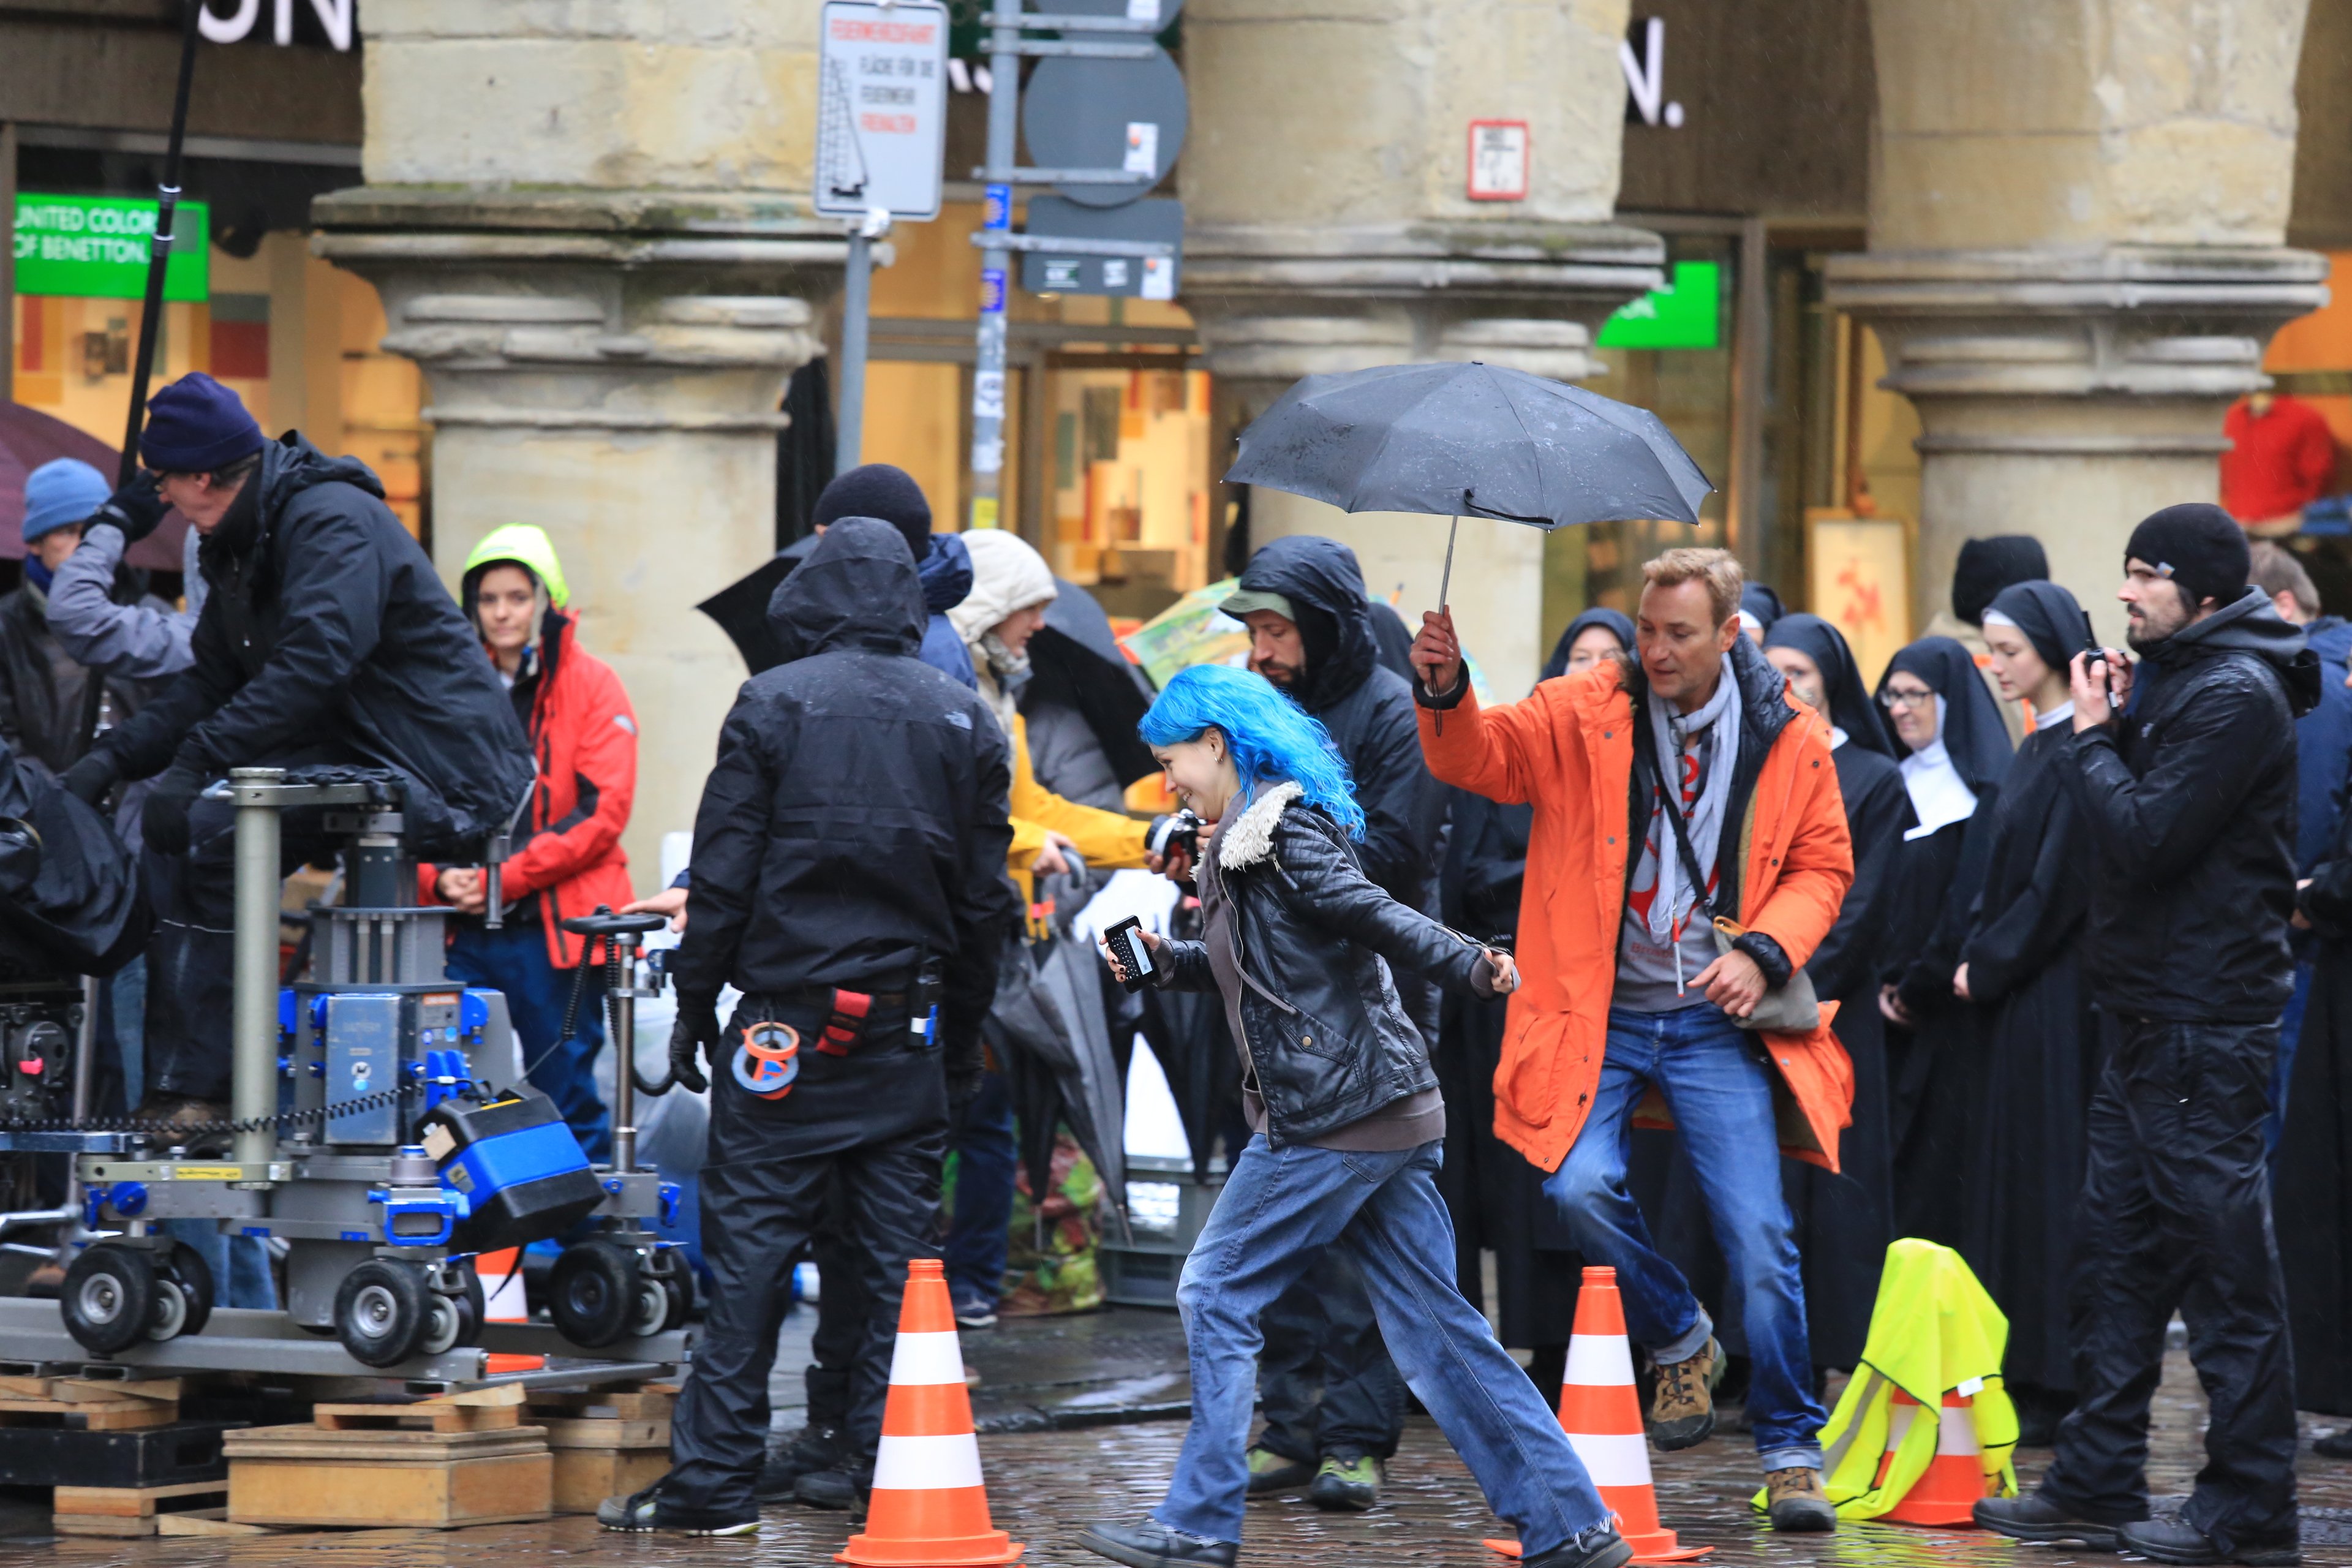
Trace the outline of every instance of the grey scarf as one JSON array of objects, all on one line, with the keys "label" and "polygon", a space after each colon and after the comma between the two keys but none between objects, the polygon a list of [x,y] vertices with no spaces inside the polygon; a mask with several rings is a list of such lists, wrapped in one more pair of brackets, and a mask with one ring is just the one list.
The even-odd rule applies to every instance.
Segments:
[{"label": "grey scarf", "polygon": [[[1685,737],[1699,730],[1712,728],[1712,742],[1708,770],[1698,797],[1684,820],[1701,874],[1716,864],[1738,752],[1740,715],[1737,679],[1729,655],[1724,655],[1717,690],[1706,704],[1689,715],[1677,714],[1654,689],[1647,693],[1647,703],[1660,772],[1664,810],[1681,810],[1681,761]],[[1689,888],[1670,824],[1659,846],[1656,892],[1646,921],[1651,937],[1663,945],[1675,945],[1685,917],[1706,899],[1706,888]]]}]

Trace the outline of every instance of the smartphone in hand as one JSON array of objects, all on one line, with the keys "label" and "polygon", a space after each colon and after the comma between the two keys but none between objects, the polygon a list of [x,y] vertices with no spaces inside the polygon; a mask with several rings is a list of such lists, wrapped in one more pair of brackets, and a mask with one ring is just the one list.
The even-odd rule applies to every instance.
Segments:
[{"label": "smartphone in hand", "polygon": [[1140,939],[1140,917],[1129,916],[1111,925],[1103,934],[1103,939],[1120,968],[1119,984],[1126,992],[1139,992],[1156,971],[1150,945]]}]

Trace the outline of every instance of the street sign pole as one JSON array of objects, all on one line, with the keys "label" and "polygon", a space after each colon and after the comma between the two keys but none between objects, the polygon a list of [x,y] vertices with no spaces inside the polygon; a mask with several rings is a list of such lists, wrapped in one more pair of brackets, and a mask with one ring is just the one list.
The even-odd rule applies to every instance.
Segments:
[{"label": "street sign pole", "polygon": [[991,80],[985,157],[991,180],[986,189],[983,249],[973,389],[972,492],[969,526],[992,529],[1001,525],[1006,371],[1006,309],[1012,247],[992,242],[1009,235],[1012,217],[1012,185],[1006,177],[1016,164],[1021,37],[1014,17],[999,16],[991,31]]},{"label": "street sign pole", "polygon": [[862,427],[868,352],[873,242],[889,232],[890,214],[877,208],[849,229],[845,288],[841,363],[839,368],[839,406],[836,418],[835,473],[845,472],[862,462]]}]

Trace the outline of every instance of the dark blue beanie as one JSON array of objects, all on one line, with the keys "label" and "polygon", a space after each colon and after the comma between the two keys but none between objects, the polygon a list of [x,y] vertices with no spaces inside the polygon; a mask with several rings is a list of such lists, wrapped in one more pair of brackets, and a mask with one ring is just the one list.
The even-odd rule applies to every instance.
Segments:
[{"label": "dark blue beanie", "polygon": [[836,476],[823,489],[814,508],[813,525],[824,527],[849,516],[883,520],[899,530],[919,565],[929,547],[933,515],[919,483],[902,468],[885,463],[860,465]]},{"label": "dark blue beanie", "polygon": [[266,444],[262,431],[234,391],[201,372],[189,374],[158,392],[148,403],[149,416],[141,439],[142,460],[148,468],[162,473],[207,473],[259,450]]}]

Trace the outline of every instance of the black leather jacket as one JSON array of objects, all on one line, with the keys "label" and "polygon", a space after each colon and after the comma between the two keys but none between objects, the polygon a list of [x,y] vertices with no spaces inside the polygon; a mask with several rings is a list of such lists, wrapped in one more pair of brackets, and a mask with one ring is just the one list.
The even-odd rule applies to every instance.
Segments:
[{"label": "black leather jacket", "polygon": [[[1388,966],[1396,965],[1462,992],[1492,994],[1482,948],[1391,898],[1365,877],[1344,831],[1319,810],[1298,803],[1296,784],[1282,784],[1262,795],[1224,833],[1200,874],[1218,879],[1232,907],[1235,952],[1242,977],[1238,1006],[1246,1052],[1266,1109],[1268,1139],[1276,1145],[1311,1141],[1438,1085],[1420,1037],[1402,1005]],[[1169,942],[1160,984],[1175,989],[1216,990],[1205,942]]]}]

